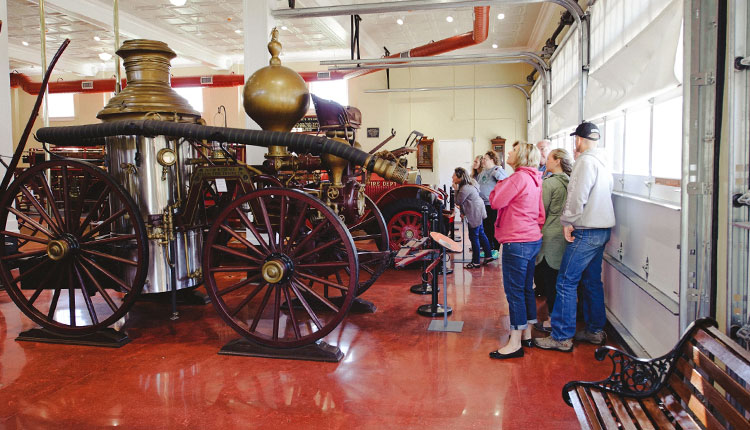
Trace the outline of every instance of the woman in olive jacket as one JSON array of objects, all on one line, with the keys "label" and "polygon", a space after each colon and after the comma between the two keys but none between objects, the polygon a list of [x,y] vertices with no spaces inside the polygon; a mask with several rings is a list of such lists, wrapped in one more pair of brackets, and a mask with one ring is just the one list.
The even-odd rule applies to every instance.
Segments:
[{"label": "woman in olive jacket", "polygon": [[[542,197],[546,216],[546,220],[542,230],[543,237],[541,249],[536,259],[536,265],[534,275],[534,281],[538,290],[545,296],[548,309],[548,315],[552,313],[556,295],[556,281],[563,254],[567,245],[560,220],[567,196],[567,188],[572,170],[573,161],[569,153],[563,149],[554,149],[548,156],[546,163],[548,175],[544,180],[542,186]],[[542,331],[552,331],[549,319],[543,323],[535,322],[535,328]]]}]

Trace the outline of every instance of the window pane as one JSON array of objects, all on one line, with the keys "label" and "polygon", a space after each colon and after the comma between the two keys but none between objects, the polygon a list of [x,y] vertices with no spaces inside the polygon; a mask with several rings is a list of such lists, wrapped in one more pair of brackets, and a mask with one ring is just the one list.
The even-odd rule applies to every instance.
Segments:
[{"label": "window pane", "polygon": [[50,93],[48,96],[48,106],[49,110],[48,114],[49,118],[74,118],[75,114],[74,93]]},{"label": "window pane", "polygon": [[613,173],[622,173],[623,163],[623,143],[624,121],[624,117],[622,115],[614,117],[608,117],[607,119],[605,131],[605,146],[612,168]]},{"label": "window pane", "polygon": [[342,79],[337,80],[323,81],[314,81],[310,82],[310,92],[315,95],[324,99],[332,100],[343,106],[348,106],[348,88],[347,81]]},{"label": "window pane", "polygon": [[649,158],[650,122],[650,106],[645,108],[629,109],[626,113],[626,128],[624,152],[625,160],[624,170],[626,174],[644,176],[649,176]]},{"label": "window pane", "polygon": [[201,113],[203,112],[203,87],[180,87],[174,89],[179,95],[185,98],[193,109]]},{"label": "window pane", "polygon": [[682,97],[677,97],[654,105],[654,134],[652,175],[658,177],[665,178],[678,179],[681,177],[682,125]]}]

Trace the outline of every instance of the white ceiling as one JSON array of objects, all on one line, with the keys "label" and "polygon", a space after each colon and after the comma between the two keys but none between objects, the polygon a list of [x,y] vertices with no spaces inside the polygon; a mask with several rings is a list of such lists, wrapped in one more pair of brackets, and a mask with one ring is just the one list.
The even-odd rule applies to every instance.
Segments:
[{"label": "white ceiling", "polygon": [[[120,0],[119,18],[121,41],[133,38],[146,38],[164,41],[179,54],[173,62],[174,67],[202,65],[221,69],[243,62],[243,43],[242,0],[188,0],[184,6],[176,7],[167,0]],[[48,57],[52,55],[65,38],[70,38],[71,42],[57,68],[62,70],[88,76],[113,70],[113,61],[103,62],[97,55],[103,52],[114,54],[113,10],[112,0],[45,0]],[[393,54],[437,40],[471,31],[473,22],[473,9],[465,8],[456,10],[413,11],[363,15],[360,27],[360,46],[362,58],[382,57],[384,45]],[[461,53],[496,52],[500,50],[527,50],[537,48],[539,43],[548,38],[563,9],[545,2],[491,7],[489,39],[479,46],[463,49]],[[349,58],[350,17],[340,17],[280,20],[275,24],[282,29],[280,36],[286,61],[301,61]],[[10,68],[25,73],[40,73],[40,22],[38,0],[7,0]],[[296,0],[296,8],[350,4],[352,0]],[[273,9],[288,8],[287,0],[269,0]],[[360,0],[353,3],[372,3],[380,0]],[[451,24],[446,21],[448,14],[455,18]],[[499,13],[505,14],[505,20],[496,19]],[[399,18],[405,22],[402,26],[396,23]],[[496,51],[491,44],[499,45]]]}]

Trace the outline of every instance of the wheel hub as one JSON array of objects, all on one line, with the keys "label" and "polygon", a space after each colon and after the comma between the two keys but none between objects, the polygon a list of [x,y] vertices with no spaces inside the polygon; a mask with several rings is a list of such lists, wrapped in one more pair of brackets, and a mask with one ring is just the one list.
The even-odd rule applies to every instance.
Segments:
[{"label": "wheel hub", "polygon": [[67,256],[74,250],[78,248],[76,239],[67,233],[59,239],[50,241],[47,246],[47,256],[54,261],[58,261],[63,259]]},{"label": "wheel hub", "polygon": [[271,284],[275,284],[283,282],[289,279],[293,272],[293,263],[291,259],[285,255],[281,254],[271,254],[266,260],[261,269],[262,275],[265,281]]}]

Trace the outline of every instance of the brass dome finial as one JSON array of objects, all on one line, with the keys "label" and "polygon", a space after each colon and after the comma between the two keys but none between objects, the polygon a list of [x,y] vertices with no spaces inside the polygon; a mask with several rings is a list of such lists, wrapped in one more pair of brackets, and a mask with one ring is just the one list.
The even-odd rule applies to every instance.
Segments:
[{"label": "brass dome finial", "polygon": [[271,54],[271,58],[269,62],[270,66],[281,66],[281,60],[279,59],[279,55],[282,49],[282,45],[278,40],[279,33],[278,28],[274,27],[271,32],[271,40],[267,45],[269,53]]}]

